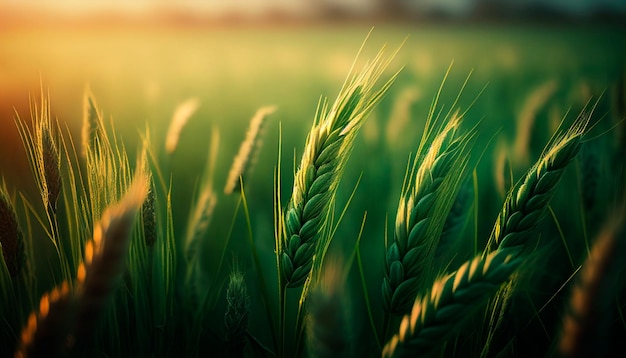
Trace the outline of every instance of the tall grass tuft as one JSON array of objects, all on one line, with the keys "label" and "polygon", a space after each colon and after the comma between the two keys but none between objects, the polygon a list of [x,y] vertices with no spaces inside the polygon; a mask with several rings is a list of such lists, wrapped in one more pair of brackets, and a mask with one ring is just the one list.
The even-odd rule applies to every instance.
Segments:
[{"label": "tall grass tuft", "polygon": [[374,87],[390,60],[382,60],[382,50],[371,63],[366,64],[361,72],[350,76],[342,88],[334,104],[330,107],[325,99],[320,101],[313,125],[307,137],[304,152],[294,179],[293,192],[284,214],[285,236],[277,244],[279,259],[279,264],[283,282],[288,287],[298,287],[304,284],[311,270],[320,235],[326,224],[328,214],[347,160],[351,152],[355,137],[367,116],[388,90],[397,74],[393,76],[376,91]]}]

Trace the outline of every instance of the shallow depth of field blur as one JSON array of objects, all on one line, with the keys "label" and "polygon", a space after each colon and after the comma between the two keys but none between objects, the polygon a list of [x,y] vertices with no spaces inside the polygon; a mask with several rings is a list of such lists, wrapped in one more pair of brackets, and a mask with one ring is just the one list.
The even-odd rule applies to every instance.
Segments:
[{"label": "shallow depth of field blur", "polygon": [[[154,5],[92,8],[62,8],[48,3],[18,7],[8,0],[0,3],[0,172],[10,191],[20,191],[33,201],[38,194],[15,122],[16,113],[29,122],[30,102],[49,95],[52,115],[80,141],[84,90],[89,89],[132,158],[138,153],[142,134],[148,126],[167,179],[171,175],[175,233],[185,234],[188,214],[205,165],[212,133],[218,130],[220,138],[214,181],[218,203],[204,244],[207,260],[217,260],[229,231],[239,194],[222,194],[229,169],[256,109],[269,105],[277,106],[262,135],[263,144],[250,175],[244,180],[252,228],[271,293],[276,292],[273,229],[273,177],[279,151],[279,130],[282,130],[282,198],[289,200],[293,178],[320,95],[334,100],[365,37],[372,31],[357,62],[357,69],[386,43],[389,52],[400,49],[385,74],[386,78],[403,67],[393,87],[361,128],[338,191],[338,212],[362,176],[330,250],[348,257],[359,234],[363,214],[368,212],[361,244],[372,307],[379,307],[386,223],[392,228],[409,155],[417,150],[429,107],[450,67],[438,104],[447,112],[462,88],[458,107],[468,111],[462,126],[466,129],[477,126],[478,133],[472,153],[477,176],[479,210],[473,208],[464,231],[470,238],[488,239],[505,194],[498,191],[495,172],[499,152],[508,147],[515,183],[535,161],[563,119],[570,124],[585,107],[596,106],[592,121],[601,121],[593,135],[603,135],[600,140],[611,141],[625,126],[615,125],[624,117],[626,69],[626,30],[614,17],[624,19],[624,9],[616,2],[605,2],[612,11],[593,13],[582,5],[572,11],[560,9],[516,18],[514,10],[488,12],[490,2],[450,1],[451,7],[418,6],[406,17],[393,12],[378,16],[373,7],[331,8],[311,15],[277,1],[271,11],[238,13],[236,8],[180,8]],[[258,287],[243,215],[240,210],[227,252],[225,275],[234,260],[245,274],[252,302],[250,330],[268,346],[272,345]],[[576,237],[581,230],[598,230],[581,223],[578,167],[573,166],[565,173],[566,184],[555,193],[554,208],[564,237]],[[175,110],[183,102],[195,99],[199,105],[181,132],[177,150],[170,156],[165,151],[165,136]],[[598,200],[607,210],[617,202],[615,191],[623,191],[623,183],[610,181],[623,175],[624,169],[600,166],[602,178],[597,191]],[[352,270],[349,283],[356,312],[364,306],[358,272]],[[520,336],[548,347],[556,333],[549,330]],[[366,316],[355,318],[358,339],[371,340]],[[523,120],[533,121],[522,155],[517,145]],[[551,300],[555,291],[537,292],[536,308]],[[213,312],[221,325],[225,302],[221,299]],[[546,233],[558,233],[552,216],[545,223]],[[53,253],[46,240],[41,240],[41,256]],[[531,321],[524,329],[538,329],[542,323]],[[523,353],[528,342],[520,341],[516,346]],[[550,290],[564,283],[549,282]],[[459,254],[461,262],[473,255]],[[561,301],[569,291],[559,291]],[[309,10],[315,2],[304,2]]]}]

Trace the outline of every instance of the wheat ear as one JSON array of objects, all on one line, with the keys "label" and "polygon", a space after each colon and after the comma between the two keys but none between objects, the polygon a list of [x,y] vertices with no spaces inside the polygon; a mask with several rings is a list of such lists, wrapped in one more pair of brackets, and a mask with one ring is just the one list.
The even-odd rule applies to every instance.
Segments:
[{"label": "wheat ear", "polygon": [[497,220],[488,244],[488,250],[492,251],[498,248],[524,247],[530,235],[546,211],[547,206],[566,167],[577,154],[589,120],[588,116],[582,115],[565,134],[557,138],[552,145],[549,145],[540,158],[527,173],[523,181],[516,185],[507,197]]},{"label": "wheat ear", "polygon": [[248,321],[250,313],[250,298],[248,295],[244,275],[238,269],[234,269],[229,276],[229,282],[226,293],[227,305],[227,309],[225,315],[226,340],[228,345],[229,356],[236,357],[243,357],[243,351],[247,341]]},{"label": "wheat ear", "polygon": [[190,118],[196,111],[200,104],[199,99],[197,98],[190,98],[177,106],[172,117],[167,133],[166,138],[165,147],[168,154],[172,154],[176,150],[181,132]]},{"label": "wheat ear", "polygon": [[404,314],[409,310],[421,285],[429,272],[441,232],[459,186],[459,180],[464,170],[466,159],[463,155],[469,136],[454,138],[462,117],[455,114],[432,141],[424,154],[418,153],[413,168],[405,185],[399,202],[395,225],[394,239],[386,250],[385,275],[382,288],[384,304],[388,312],[395,314]]},{"label": "wheat ear", "polygon": [[479,309],[498,288],[509,279],[510,275],[519,267],[521,262],[516,250],[500,250],[482,257],[478,256],[462,265],[457,271],[436,281],[428,293],[414,301],[411,312],[403,317],[398,332],[388,341],[383,350],[382,357],[407,357],[432,355],[434,350],[441,347],[441,343],[459,328],[464,321],[471,316],[471,313]]},{"label": "wheat ear", "polygon": [[246,135],[245,139],[242,143],[230,169],[224,190],[224,194],[230,194],[236,191],[240,191],[240,178],[244,178],[252,169],[254,162],[262,144],[261,137],[264,127],[267,122],[267,117],[276,111],[277,106],[269,106],[259,108],[251,120]]},{"label": "wheat ear", "polygon": [[397,74],[376,91],[373,87],[390,60],[382,61],[382,50],[372,63],[366,65],[362,72],[353,76],[346,82],[334,104],[329,108],[325,100],[320,101],[313,125],[307,137],[305,148],[299,167],[295,175],[292,195],[284,215],[285,233],[278,247],[280,270],[285,284],[289,287],[299,287],[304,283],[311,269],[320,234],[325,227],[327,215],[358,131],[366,118],[390,87]]},{"label": "wheat ear", "polygon": [[308,357],[353,357],[354,347],[352,330],[349,324],[350,320],[350,312],[349,297],[346,296],[345,279],[342,266],[338,260],[330,260],[324,267],[319,281],[315,283],[309,293],[306,303],[307,314],[306,323]]},{"label": "wheat ear", "polygon": [[61,356],[65,349],[70,334],[73,328],[76,306],[75,297],[71,291],[68,284],[65,280],[62,285],[49,293],[43,295],[41,299],[38,312],[34,312],[29,316],[27,326],[22,330],[21,338],[18,349],[15,353],[16,358],[54,357]]},{"label": "wheat ear", "polygon": [[4,182],[0,188],[0,248],[2,252],[3,260],[11,277],[16,277],[24,267],[25,263],[25,246],[23,234],[20,227],[14,207],[6,192],[6,185]]},{"label": "wheat ear", "polygon": [[148,179],[144,172],[138,171],[132,184],[123,197],[118,203],[107,208],[94,228],[93,239],[86,244],[85,251],[84,263],[79,266],[77,276],[78,287],[77,340],[78,342],[89,334],[97,318],[103,309],[109,296],[114,290],[123,271],[125,260],[130,242],[131,232],[135,219],[136,214],[140,209],[147,195],[148,189]]},{"label": "wheat ear", "polygon": [[622,220],[621,224],[618,220],[611,221],[598,236],[589,255],[582,267],[578,283],[571,292],[569,310],[564,320],[559,345],[559,352],[564,357],[580,357],[605,356],[608,352],[607,345],[608,321],[612,316],[610,309],[612,305],[611,300],[614,296],[613,291],[617,281],[615,275],[618,263],[626,245],[626,226]]}]

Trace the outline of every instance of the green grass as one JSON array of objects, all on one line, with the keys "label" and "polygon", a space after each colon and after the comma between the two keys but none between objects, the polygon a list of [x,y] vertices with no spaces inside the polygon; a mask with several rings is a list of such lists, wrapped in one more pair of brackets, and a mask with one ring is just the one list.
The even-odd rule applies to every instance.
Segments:
[{"label": "green grass", "polygon": [[[39,297],[67,279],[73,291],[81,286],[75,278],[86,244],[102,212],[123,196],[139,157],[152,174],[158,232],[153,248],[143,242],[143,215],[133,230],[125,274],[101,317],[92,349],[79,344],[75,354],[91,349],[108,354],[219,354],[227,351],[224,315],[246,305],[248,330],[237,327],[237,339],[247,342],[243,353],[255,356],[317,351],[306,347],[307,308],[308,289],[322,287],[333,266],[314,260],[312,282],[303,282],[304,289],[286,289],[280,279],[283,264],[274,251],[286,245],[277,218],[287,219],[294,177],[305,148],[305,139],[316,117],[319,124],[328,112],[315,112],[320,95],[328,96],[330,109],[368,27],[355,26],[327,28],[204,29],[196,30],[113,32],[54,30],[45,41],[36,30],[1,35],[0,55],[13,70],[5,85],[31,87],[34,67],[41,71],[43,87],[49,87],[52,118],[58,117],[60,125],[53,124],[60,155],[63,180],[57,213],[45,209],[34,181],[20,179],[21,167],[27,166],[26,155],[15,169],[9,165],[14,159],[2,157],[0,167],[8,183],[5,193],[15,207],[27,243],[25,252],[33,266],[17,280],[2,272],[2,308],[19,306],[18,311],[2,311],[2,341],[11,351],[30,311],[39,309]],[[458,107],[464,118],[457,130],[460,135],[476,132],[456,163],[467,166],[465,178],[450,177],[433,195],[435,222],[428,232],[435,247],[442,230],[447,234],[444,249],[428,248],[424,262],[433,262],[414,291],[429,313],[420,321],[426,327],[450,316],[438,315],[439,303],[429,292],[440,292],[439,281],[450,287],[457,268],[461,278],[492,237],[500,245],[500,234],[522,222],[524,231],[533,221],[532,240],[521,249],[523,260],[489,287],[494,294],[473,301],[472,316],[435,343],[436,351],[451,355],[510,352],[520,355],[554,354],[574,272],[584,263],[598,230],[624,195],[623,127],[616,87],[624,78],[625,48],[614,44],[621,33],[612,29],[543,28],[437,27],[386,26],[374,30],[356,64],[356,74],[386,41],[393,49],[412,33],[386,70],[380,74],[383,83],[404,67],[354,139],[354,148],[341,151],[340,169],[331,186],[328,205],[318,206],[324,217],[317,257],[344,258],[342,299],[350,305],[323,301],[326,307],[343,307],[349,328],[341,347],[353,347],[357,356],[380,356],[382,349],[408,318],[387,320],[381,287],[386,276],[384,257],[394,237],[394,222],[405,175],[424,173],[411,168],[410,153],[418,153],[418,167],[430,144],[418,151],[426,119],[430,117],[436,134]],[[582,146],[593,148],[597,164],[589,165],[590,154],[559,164],[563,180],[549,183],[550,207],[528,212],[520,192],[533,196],[538,183],[526,189],[521,181],[545,170],[547,159],[532,167],[542,155],[553,156],[546,146],[573,126],[582,133]],[[246,175],[241,193],[222,195],[229,168],[256,108],[274,104],[279,109],[268,119],[255,168]],[[516,121],[533,89],[554,80],[557,89],[536,112],[527,147],[530,165],[517,164]],[[80,154],[81,100],[87,82],[103,116],[95,118],[100,139],[85,160]],[[177,150],[170,156],[164,150],[165,133],[175,106],[194,96],[201,104],[182,131]],[[228,273],[242,272],[237,284],[252,300],[234,309]],[[361,97],[361,87],[346,87],[343,92],[348,108],[338,111],[348,117]],[[505,204],[496,187],[496,178],[503,175],[518,183]],[[23,122],[20,131],[28,143],[29,114],[17,99],[16,110]],[[494,160],[501,151],[512,165],[504,172],[496,173]],[[591,123],[586,129],[574,120],[582,110],[591,114]],[[624,293],[616,288],[613,310],[623,312]],[[10,117],[0,119],[5,132],[19,133]],[[505,248],[488,247],[497,252],[519,244],[519,238],[504,239]],[[213,207],[202,219],[204,193]],[[621,321],[609,322],[616,333],[626,330]],[[196,233],[193,217],[209,225]],[[462,210],[461,224],[446,215]],[[1,149],[14,145],[24,154],[23,145],[8,140]],[[409,89],[415,102],[400,103]],[[343,136],[348,130],[333,128],[333,135]],[[473,271],[464,284],[471,288]],[[448,296],[441,304],[458,301]],[[390,275],[399,275],[395,264]],[[444,230],[452,222],[455,230]]]}]

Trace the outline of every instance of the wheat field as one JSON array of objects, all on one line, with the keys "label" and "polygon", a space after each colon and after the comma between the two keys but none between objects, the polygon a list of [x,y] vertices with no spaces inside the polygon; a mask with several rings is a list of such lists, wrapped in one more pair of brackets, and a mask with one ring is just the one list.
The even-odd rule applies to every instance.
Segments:
[{"label": "wheat field", "polygon": [[167,28],[5,29],[0,33],[0,172],[3,179],[0,189],[0,350],[2,356],[234,356],[270,357],[383,356],[619,356],[625,349],[626,270],[619,258],[626,250],[626,129],[626,50],[623,29],[604,27],[494,25],[333,25],[328,26]]}]

